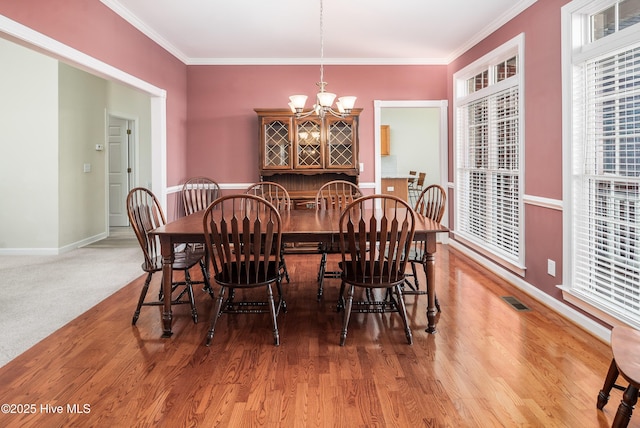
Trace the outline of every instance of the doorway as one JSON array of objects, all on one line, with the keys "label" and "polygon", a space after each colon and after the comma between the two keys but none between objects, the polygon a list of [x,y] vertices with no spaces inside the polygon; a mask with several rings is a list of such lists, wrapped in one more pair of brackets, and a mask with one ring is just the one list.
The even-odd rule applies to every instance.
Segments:
[{"label": "doorway", "polygon": [[107,136],[108,172],[108,201],[109,227],[124,227],[129,226],[129,222],[126,207],[126,198],[135,181],[133,175],[135,136],[135,121],[128,119],[109,115]]},{"label": "doorway", "polygon": [[[437,159],[425,160],[425,165],[431,165],[431,167],[425,166],[422,170],[430,177],[429,182],[441,185],[446,189],[448,188],[448,100],[433,100],[388,101],[374,100],[375,158],[375,183],[376,193],[381,193],[382,159],[380,144],[380,125],[384,125],[383,118],[386,112],[392,113],[407,109],[437,110],[434,120],[435,132],[437,137],[414,143],[422,145],[431,146],[431,150],[426,152],[437,153]],[[448,227],[448,218],[447,209],[441,223]],[[420,152],[424,153],[426,149],[422,146]],[[398,171],[405,174],[409,171]],[[431,172],[423,170],[428,168]]]},{"label": "doorway", "polygon": [[157,196],[163,209],[167,211],[166,160],[166,91],[110,65],[62,44],[56,40],[42,34],[10,19],[0,16],[0,38],[20,41],[21,45],[62,61],[68,64],[109,80],[139,91],[149,96],[150,104],[150,145],[151,179],[148,184]]}]

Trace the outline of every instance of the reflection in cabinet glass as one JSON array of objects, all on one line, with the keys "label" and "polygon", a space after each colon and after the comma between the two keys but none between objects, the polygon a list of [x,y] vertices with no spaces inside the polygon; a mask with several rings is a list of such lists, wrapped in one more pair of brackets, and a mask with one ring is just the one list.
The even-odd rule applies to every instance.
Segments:
[{"label": "reflection in cabinet glass", "polygon": [[321,161],[322,157],[320,140],[321,142],[321,125],[319,121],[310,119],[297,123],[297,148],[296,167],[305,168],[321,168],[322,164]]}]

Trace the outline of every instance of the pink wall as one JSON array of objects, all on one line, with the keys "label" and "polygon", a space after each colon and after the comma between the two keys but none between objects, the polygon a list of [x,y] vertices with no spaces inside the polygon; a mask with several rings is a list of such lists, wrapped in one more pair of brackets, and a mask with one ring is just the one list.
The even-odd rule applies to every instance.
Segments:
[{"label": "pink wall", "polygon": [[[452,96],[452,76],[456,72],[519,34],[524,32],[525,60],[525,122],[525,173],[524,194],[531,196],[562,200],[562,138],[561,25],[560,14],[561,8],[569,0],[544,0],[535,3],[525,11],[449,65],[448,88],[450,101]],[[562,283],[562,211],[528,205],[525,209],[525,264],[527,268],[525,280],[546,293],[560,299],[562,294],[555,286]],[[556,261],[556,278],[547,274],[547,258]],[[453,173],[453,156],[450,156],[450,179]],[[450,136],[452,132],[453,118],[450,111]],[[450,155],[454,144],[450,139]]]},{"label": "pink wall", "polygon": [[[208,175],[222,182],[251,182],[258,179],[259,138],[257,117],[254,108],[287,108],[289,94],[306,93],[311,99],[317,90],[315,83],[319,80],[319,66],[188,66],[188,172],[193,175]],[[360,161],[365,163],[365,172],[360,176],[361,181],[370,182],[374,181],[374,132],[373,101],[377,99],[384,100],[437,100],[446,99],[446,66],[325,66],[325,79],[328,83],[327,89],[340,95],[354,95],[358,97],[356,107],[363,108],[359,123]]]},{"label": "pink wall", "polygon": [[45,0],[0,1],[0,14],[84,53],[100,60],[167,91],[167,173],[169,185],[177,183],[187,174],[186,147],[187,143],[186,134],[187,112],[186,96],[187,84],[186,65],[134,28],[99,1],[75,0],[66,0],[62,3],[57,1]]}]

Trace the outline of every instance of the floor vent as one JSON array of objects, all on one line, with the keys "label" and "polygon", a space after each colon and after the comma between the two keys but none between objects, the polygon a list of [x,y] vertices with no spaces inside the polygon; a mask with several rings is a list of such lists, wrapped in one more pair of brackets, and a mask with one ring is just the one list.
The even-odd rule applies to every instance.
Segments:
[{"label": "floor vent", "polygon": [[501,296],[502,299],[516,310],[519,311],[530,311],[531,309],[529,308],[521,302],[516,298],[512,296]]}]

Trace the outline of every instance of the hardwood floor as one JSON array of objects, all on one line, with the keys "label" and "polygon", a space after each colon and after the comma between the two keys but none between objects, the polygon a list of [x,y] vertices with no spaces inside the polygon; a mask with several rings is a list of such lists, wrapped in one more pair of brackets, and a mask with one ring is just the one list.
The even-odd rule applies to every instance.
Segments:
[{"label": "hardwood floor", "polygon": [[[238,426],[283,426],[515,427],[609,427],[623,393],[615,389],[603,413],[596,409],[596,400],[612,357],[608,346],[486,271],[462,255],[443,246],[438,252],[437,291],[442,308],[436,335],[426,335],[425,297],[406,297],[415,344],[407,345],[398,314],[353,314],[345,347],[338,346],[342,316],[334,311],[339,281],[326,279],[324,301],[316,302],[316,277],[319,255],[286,255],[292,282],[284,285],[289,311],[278,318],[282,345],[274,347],[268,315],[222,315],[211,348],[203,346],[213,301],[203,292],[196,292],[200,322],[194,326],[187,305],[174,308],[174,336],[162,340],[159,308],[144,307],[136,327],[129,325],[142,281],[141,277],[0,369],[0,403],[14,404],[13,410],[31,410],[31,414],[0,414],[0,427]],[[507,295],[516,297],[532,310],[518,313],[500,298]],[[640,415],[634,415],[629,426],[640,427]],[[160,280],[159,274],[153,281],[155,293]]]}]

